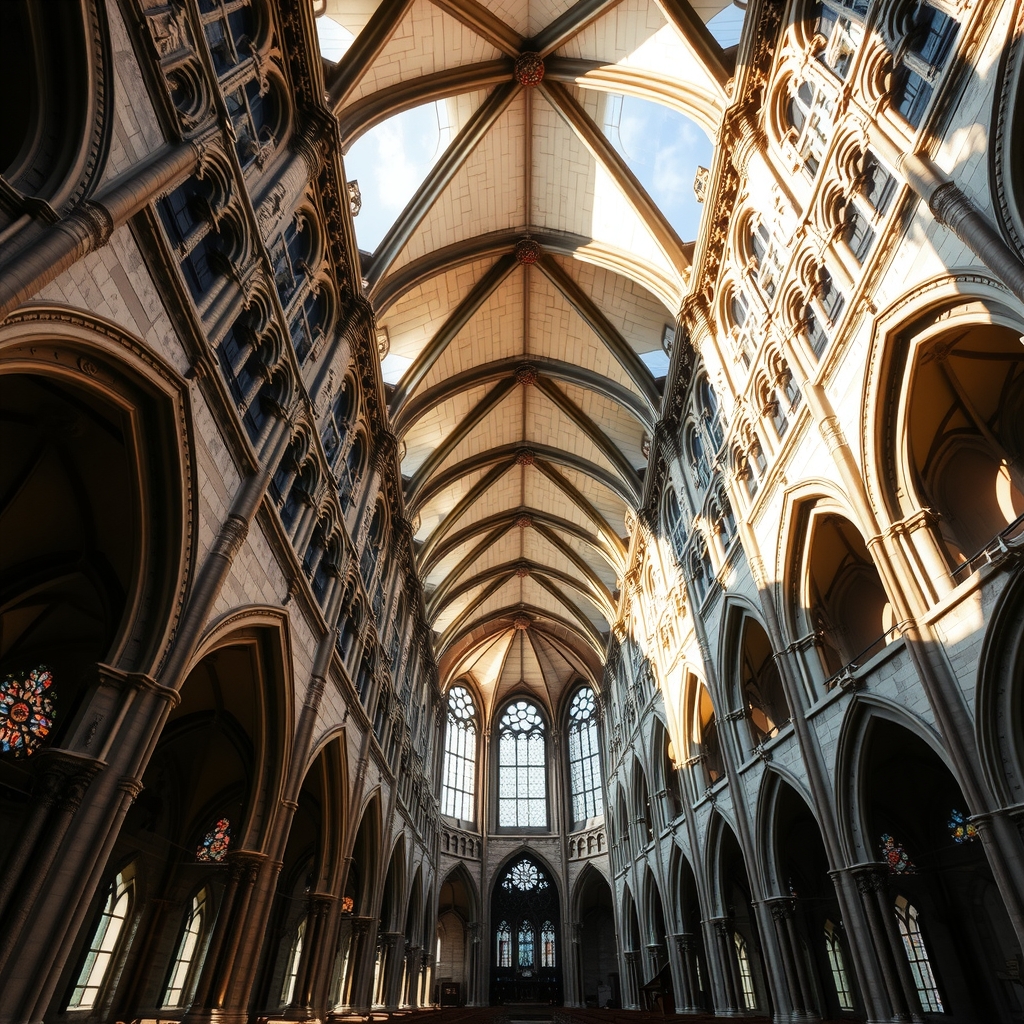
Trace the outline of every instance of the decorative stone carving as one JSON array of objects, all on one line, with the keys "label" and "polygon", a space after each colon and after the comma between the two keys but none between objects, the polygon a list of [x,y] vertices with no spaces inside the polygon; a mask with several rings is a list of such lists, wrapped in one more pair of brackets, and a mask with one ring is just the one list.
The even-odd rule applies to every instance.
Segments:
[{"label": "decorative stone carving", "polygon": [[526,87],[534,87],[540,84],[544,77],[545,71],[545,65],[543,59],[538,52],[528,51],[521,54],[515,61],[513,72],[515,80],[519,85]]}]

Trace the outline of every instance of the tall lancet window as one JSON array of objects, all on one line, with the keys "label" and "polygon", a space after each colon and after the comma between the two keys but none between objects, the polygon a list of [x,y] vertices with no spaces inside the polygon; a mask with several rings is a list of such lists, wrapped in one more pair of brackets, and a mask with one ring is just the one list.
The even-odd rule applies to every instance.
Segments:
[{"label": "tall lancet window", "polygon": [[569,733],[568,737],[570,782],[573,824],[577,824],[603,814],[603,803],[601,791],[601,774],[596,717],[596,704],[593,690],[589,687],[582,687],[576,694],[569,708]]},{"label": "tall lancet window", "polygon": [[498,825],[505,827],[544,827],[547,823],[546,787],[546,769],[544,723],[537,708],[529,701],[519,700],[508,706],[499,724],[499,794]]},{"label": "tall lancet window", "polygon": [[476,712],[471,694],[465,687],[455,686],[449,692],[442,800],[442,814],[467,821],[474,820],[476,737]]}]

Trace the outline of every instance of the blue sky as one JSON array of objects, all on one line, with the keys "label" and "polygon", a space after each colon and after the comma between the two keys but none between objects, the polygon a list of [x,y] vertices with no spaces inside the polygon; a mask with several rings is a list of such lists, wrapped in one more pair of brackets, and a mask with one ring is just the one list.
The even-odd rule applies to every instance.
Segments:
[{"label": "blue sky", "polygon": [[346,177],[358,180],[362,198],[362,209],[354,221],[359,247],[367,251],[374,251],[450,140],[451,132],[446,126],[445,104],[440,100],[401,113],[376,126],[356,141],[345,158]]},{"label": "blue sky", "polygon": [[703,208],[694,195],[693,182],[698,166],[710,167],[712,148],[710,140],[694,122],[676,111],[662,105],[628,96],[609,94],[602,128],[605,134],[684,241],[696,239]]},{"label": "blue sky", "polygon": [[712,35],[724,48],[728,48],[738,43],[745,13],[746,12],[731,4],[707,23]]}]

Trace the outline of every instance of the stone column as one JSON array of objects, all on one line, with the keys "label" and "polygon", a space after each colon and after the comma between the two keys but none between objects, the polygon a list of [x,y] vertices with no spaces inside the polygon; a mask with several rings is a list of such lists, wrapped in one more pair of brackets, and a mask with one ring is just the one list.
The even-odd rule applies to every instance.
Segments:
[{"label": "stone column", "polygon": [[254,893],[266,859],[263,854],[252,851],[238,850],[227,855],[229,878],[192,1003],[184,1019],[190,1024],[203,1024],[212,1019],[242,1023],[248,1018],[245,1006],[232,1005],[233,983],[239,968],[239,952],[243,937],[247,934]]},{"label": "stone column", "polygon": [[415,1008],[419,1006],[419,989],[420,973],[422,969],[422,947],[415,945],[406,945],[405,954],[404,976],[402,988],[401,1003],[403,1007]]},{"label": "stone column", "polygon": [[337,898],[330,893],[314,893],[308,897],[306,921],[302,950],[292,1000],[284,1015],[298,1020],[305,1020],[315,1016],[316,996],[325,959],[329,970],[330,958],[326,956],[325,939],[329,931],[329,920]]},{"label": "stone column", "polygon": [[917,1016],[918,1000],[901,939],[897,933],[893,910],[889,903],[887,870],[883,865],[863,864],[851,868],[860,895],[871,936],[871,942],[883,979],[892,1020],[909,1020]]},{"label": "stone column", "polygon": [[696,961],[696,938],[690,933],[678,933],[669,936],[667,945],[669,961],[672,971],[675,990],[675,1005],[677,1013],[687,1013],[700,1012],[699,989]]},{"label": "stone column", "polygon": [[723,975],[725,1004],[716,1007],[716,1013],[724,1013],[728,1015],[734,1015],[745,1011],[745,1003],[734,948],[732,929],[729,921],[724,918],[715,918],[713,923],[717,952]]},{"label": "stone column", "polygon": [[368,1014],[370,1009],[371,989],[373,983],[376,958],[376,920],[368,917],[353,918],[353,935],[349,961],[349,979],[346,984],[348,999],[348,1008],[350,1012]]},{"label": "stone column", "polygon": [[625,1008],[634,1009],[640,1009],[640,1004],[639,998],[640,988],[638,970],[638,963],[639,955],[638,951],[623,951],[623,957],[625,964],[623,992]]},{"label": "stone column", "polygon": [[795,902],[793,898],[781,897],[768,900],[782,958],[782,964],[789,989],[794,1021],[815,1020],[813,987],[808,976],[801,943],[795,927]]},{"label": "stone column", "polygon": [[382,1002],[389,1010],[398,1009],[403,967],[406,959],[405,938],[404,933],[392,932],[384,935],[386,958],[383,968],[384,974],[382,988]]}]

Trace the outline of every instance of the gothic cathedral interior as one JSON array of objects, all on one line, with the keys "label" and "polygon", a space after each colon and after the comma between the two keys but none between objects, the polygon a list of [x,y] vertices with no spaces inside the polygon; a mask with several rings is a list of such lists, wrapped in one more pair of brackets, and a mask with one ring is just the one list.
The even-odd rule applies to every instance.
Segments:
[{"label": "gothic cathedral interior", "polygon": [[0,1024],[248,1024],[424,1020],[486,1024],[642,1024],[652,1018],[1020,1024],[1024,1010],[1024,131],[1024,0],[0,0],[0,616]]}]

